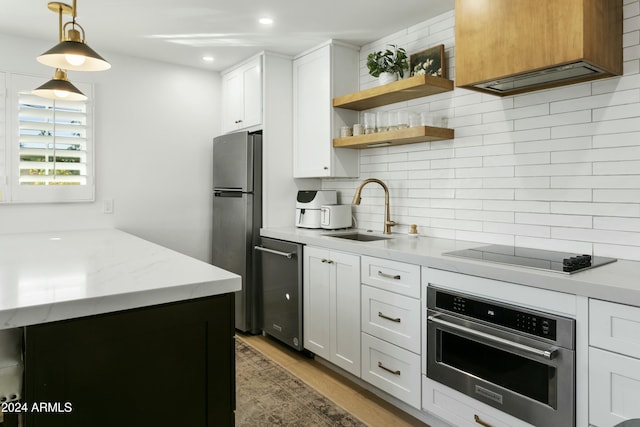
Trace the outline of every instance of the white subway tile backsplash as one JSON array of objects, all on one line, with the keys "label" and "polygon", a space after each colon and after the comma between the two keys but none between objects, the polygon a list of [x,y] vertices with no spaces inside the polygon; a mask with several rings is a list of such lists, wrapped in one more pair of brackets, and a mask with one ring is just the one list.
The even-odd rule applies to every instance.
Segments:
[{"label": "white subway tile backsplash", "polygon": [[459,169],[455,170],[455,176],[458,178],[479,178],[500,177],[504,178],[507,177],[511,177],[515,176],[514,171],[514,166],[500,166],[496,167],[470,168]]},{"label": "white subway tile backsplash", "polygon": [[455,230],[455,239],[460,240],[467,241],[488,243],[495,244],[508,245],[513,246],[515,241],[515,236],[506,234],[500,234],[481,232],[465,231],[459,230]]},{"label": "white subway tile backsplash", "polygon": [[457,198],[462,199],[480,199],[485,200],[489,199],[494,200],[514,200],[514,189],[457,189],[455,194]]},{"label": "white subway tile backsplash", "polygon": [[591,189],[606,188],[620,189],[623,188],[640,188],[640,175],[630,175],[604,176],[585,176],[573,177],[569,176],[565,177],[551,177],[551,188],[587,188]]},{"label": "white subway tile backsplash", "polygon": [[489,222],[484,222],[483,229],[484,232],[499,234],[507,234],[517,236],[525,236],[547,238],[551,237],[550,227],[546,226],[514,224],[510,224]]},{"label": "white subway tile backsplash", "polygon": [[[624,75],[512,96],[500,97],[459,88],[453,91],[374,109],[387,111],[410,110],[448,118],[448,126],[456,131],[454,140],[360,150],[361,176],[355,179],[324,179],[322,187],[338,189],[342,202],[349,202],[361,179],[376,177],[386,182],[390,189],[392,218],[400,223],[394,232],[406,232],[410,223],[419,224],[419,233],[428,236],[488,243],[506,244],[640,260],[640,0],[624,0]],[[367,74],[366,57],[370,51],[384,49],[388,43],[398,44],[413,53],[441,43],[445,45],[449,78],[455,81],[455,23],[453,11],[388,36],[363,47],[360,53],[360,85],[362,89],[377,85],[376,80]],[[384,196],[381,188],[368,185],[361,204],[353,210],[359,227],[382,231]]]},{"label": "white subway tile backsplash", "polygon": [[558,101],[551,103],[550,114],[557,114],[574,111],[586,110],[623,104],[636,103],[640,101],[640,90],[636,89],[633,90],[623,91],[607,94],[590,96],[577,99]]},{"label": "white subway tile backsplash", "polygon": [[455,218],[457,219],[486,221],[495,222],[510,223],[514,223],[514,212],[497,211],[479,210],[456,210],[455,213]]},{"label": "white subway tile backsplash", "polygon": [[595,254],[602,256],[625,259],[640,260],[640,247],[636,246],[613,245],[607,244],[593,244],[593,250]]},{"label": "white subway tile backsplash", "polygon": [[601,216],[624,217],[640,217],[640,203],[598,203],[576,202],[550,202],[550,213],[559,214],[569,214],[584,215]]},{"label": "white subway tile backsplash", "polygon": [[593,148],[608,148],[612,147],[633,146],[637,146],[640,140],[640,132],[632,132],[628,133],[605,135],[599,135],[593,137]]},{"label": "white subway tile backsplash", "polygon": [[589,123],[591,120],[591,112],[587,110],[580,111],[565,113],[561,113],[544,116],[539,116],[515,120],[515,130],[523,130],[548,127],[563,126],[585,123]]},{"label": "white subway tile backsplash", "polygon": [[527,212],[550,213],[550,203],[542,201],[509,201],[489,200],[485,200],[482,206],[487,210],[517,212]]},{"label": "white subway tile backsplash", "polygon": [[548,140],[543,140],[520,142],[514,144],[514,152],[517,153],[544,152],[559,151],[571,150],[590,149],[592,146],[592,141],[591,137],[579,137],[577,138],[568,138]]},{"label": "white subway tile backsplash", "polygon": [[487,144],[500,144],[505,143],[528,142],[538,142],[538,141],[550,139],[551,132],[549,128],[544,128],[540,129],[534,129],[523,131],[516,131],[507,133],[487,135],[484,141]]},{"label": "white subway tile backsplash", "polygon": [[568,227],[591,228],[593,223],[593,219],[591,216],[575,215],[542,214],[535,213],[515,213],[515,222],[521,224],[544,225],[560,227]]},{"label": "white subway tile backsplash", "polygon": [[612,190],[593,190],[593,202],[620,202],[624,203],[630,200],[636,200],[640,201],[640,189],[621,190]]},{"label": "white subway tile backsplash", "polygon": [[568,163],[577,161],[582,162],[593,162],[604,161],[623,160],[640,159],[640,146],[631,146],[627,147],[603,148],[588,150],[578,150],[555,152],[551,154],[551,163]]},{"label": "white subway tile backsplash", "polygon": [[577,189],[573,190],[565,189],[517,189],[515,192],[515,200],[528,200],[551,201],[584,201],[588,202],[592,201],[592,189]]},{"label": "white subway tile backsplash", "polygon": [[570,253],[587,254],[593,254],[594,248],[592,243],[554,239],[546,239],[524,236],[516,236],[515,240],[515,244],[519,246],[547,250]]},{"label": "white subway tile backsplash", "polygon": [[620,161],[602,162],[598,162],[593,164],[593,175],[611,175],[615,174],[622,175],[635,175],[640,173],[640,160],[630,161]]},{"label": "white subway tile backsplash", "polygon": [[575,176],[580,175],[591,175],[593,170],[592,163],[577,163],[573,164],[560,164],[538,165],[533,165],[515,166],[515,176],[564,176],[571,175]]},{"label": "white subway tile backsplash", "polygon": [[498,166],[513,165],[515,166],[531,164],[546,164],[550,163],[550,153],[529,153],[525,154],[520,154],[486,157],[484,159],[484,166]]},{"label": "white subway tile backsplash", "polygon": [[[640,117],[640,113],[638,111],[638,101],[637,103],[608,107],[607,108],[595,109],[593,112],[593,121],[596,122],[607,120],[612,120],[633,117]],[[640,95],[640,90],[636,92]]]},{"label": "white subway tile backsplash", "polygon": [[640,233],[625,231],[618,231],[595,229],[563,228],[553,228],[551,231],[551,237],[555,239],[582,241],[597,243],[616,244],[634,246],[640,246]]},{"label": "white subway tile backsplash", "polygon": [[527,188],[549,188],[549,183],[550,181],[548,177],[515,177],[511,178],[485,178],[482,185],[486,188],[512,188],[516,189]]},{"label": "white subway tile backsplash", "polygon": [[640,232],[640,218],[626,218],[604,217],[595,217],[593,223],[593,228],[599,229],[610,230],[614,230],[634,232]]}]

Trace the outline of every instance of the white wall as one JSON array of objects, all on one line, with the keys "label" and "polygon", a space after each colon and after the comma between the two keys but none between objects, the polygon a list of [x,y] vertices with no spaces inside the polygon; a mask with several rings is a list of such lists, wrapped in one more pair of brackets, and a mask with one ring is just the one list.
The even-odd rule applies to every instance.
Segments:
[{"label": "white wall", "polygon": [[[92,203],[62,204],[0,205],[0,233],[20,232],[36,230],[84,229],[102,227],[115,227],[203,260],[210,260],[211,216],[211,152],[212,138],[220,133],[219,110],[220,78],[218,73],[139,59],[105,52],[94,46],[113,66],[109,71],[91,73],[69,72],[71,82],[95,83],[95,121],[96,201]],[[21,39],[0,35],[0,71],[43,76],[43,82],[51,78],[53,70],[38,63],[35,58],[53,43]],[[114,214],[102,214],[104,199],[114,199]]]},{"label": "white wall", "polygon": [[[343,202],[350,200],[360,179],[377,176],[390,186],[392,218],[404,224],[393,231],[407,232],[407,224],[416,223],[420,234],[455,239],[562,250],[640,260],[640,1],[624,0],[624,76],[503,98],[457,88],[452,92],[383,107],[387,110],[402,109],[431,112],[446,117],[456,134],[455,140],[365,150],[361,151],[361,177],[357,180],[324,180],[323,187],[341,190]],[[455,80],[454,13],[450,12],[387,37],[361,48],[361,89],[376,85],[365,67],[367,53],[385,48],[387,43],[398,44],[410,53],[444,43],[448,60],[449,78]],[[365,190],[362,204],[354,209],[360,228],[382,230],[383,214],[382,190],[372,185]]]}]

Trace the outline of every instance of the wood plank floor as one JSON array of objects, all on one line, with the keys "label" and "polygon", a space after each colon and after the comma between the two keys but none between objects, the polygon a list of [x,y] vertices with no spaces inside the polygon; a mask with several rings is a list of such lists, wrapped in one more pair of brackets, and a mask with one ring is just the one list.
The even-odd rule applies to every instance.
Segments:
[{"label": "wood plank floor", "polygon": [[372,427],[428,427],[427,425],[407,414],[358,385],[336,373],[320,363],[301,354],[269,337],[239,334],[238,337],[261,352],[318,391]]}]

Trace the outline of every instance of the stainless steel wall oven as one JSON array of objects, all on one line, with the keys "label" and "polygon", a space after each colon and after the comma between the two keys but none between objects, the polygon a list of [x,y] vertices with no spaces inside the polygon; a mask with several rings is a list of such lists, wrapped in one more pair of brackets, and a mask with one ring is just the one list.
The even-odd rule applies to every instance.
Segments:
[{"label": "stainless steel wall oven", "polygon": [[435,287],[429,285],[427,292],[427,377],[536,426],[560,427],[575,426],[575,320]]}]

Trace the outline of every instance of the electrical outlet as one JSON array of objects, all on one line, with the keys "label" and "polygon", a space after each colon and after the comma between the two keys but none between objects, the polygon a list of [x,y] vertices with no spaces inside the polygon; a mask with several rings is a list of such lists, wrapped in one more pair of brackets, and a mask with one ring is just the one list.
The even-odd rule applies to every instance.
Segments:
[{"label": "electrical outlet", "polygon": [[103,202],[103,213],[106,214],[112,214],[114,210],[114,203],[113,199],[105,199]]}]

